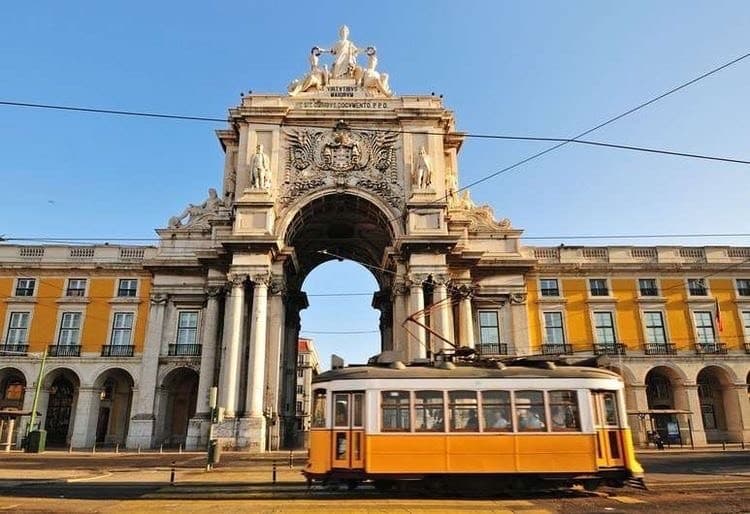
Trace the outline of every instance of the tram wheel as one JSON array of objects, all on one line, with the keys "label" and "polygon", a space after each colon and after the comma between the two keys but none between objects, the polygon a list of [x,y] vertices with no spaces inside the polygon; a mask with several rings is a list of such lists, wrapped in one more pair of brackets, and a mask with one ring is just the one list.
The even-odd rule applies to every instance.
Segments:
[{"label": "tram wheel", "polygon": [[582,486],[585,491],[592,492],[596,491],[600,487],[601,483],[601,479],[587,479],[582,481]]},{"label": "tram wheel", "polygon": [[352,491],[356,489],[359,485],[361,483],[357,480],[353,479],[349,480],[347,480],[346,485],[348,491]]}]

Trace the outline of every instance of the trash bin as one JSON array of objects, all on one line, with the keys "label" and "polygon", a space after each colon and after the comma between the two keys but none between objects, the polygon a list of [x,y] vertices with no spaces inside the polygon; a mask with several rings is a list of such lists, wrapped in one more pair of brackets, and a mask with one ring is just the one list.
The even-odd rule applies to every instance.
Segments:
[{"label": "trash bin", "polygon": [[219,463],[221,450],[219,444],[219,439],[210,439],[208,447],[208,454],[207,458],[208,464],[214,465]]},{"label": "trash bin", "polygon": [[45,451],[46,443],[46,430],[35,430],[30,432],[27,442],[26,448],[26,452],[31,453],[41,453]]}]

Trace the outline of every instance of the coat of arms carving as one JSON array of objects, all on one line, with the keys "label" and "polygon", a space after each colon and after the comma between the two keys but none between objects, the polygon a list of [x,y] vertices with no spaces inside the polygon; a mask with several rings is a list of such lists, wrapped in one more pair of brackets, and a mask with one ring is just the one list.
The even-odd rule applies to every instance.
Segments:
[{"label": "coat of arms carving", "polygon": [[386,131],[352,131],[341,121],[333,130],[313,130],[303,129],[287,132],[288,154],[285,179],[282,188],[281,202],[286,205],[299,197],[320,188],[333,186],[340,187],[357,187],[366,189],[386,199],[393,206],[400,209],[403,205],[403,187],[400,182],[396,164],[396,143],[398,139],[398,133]]}]

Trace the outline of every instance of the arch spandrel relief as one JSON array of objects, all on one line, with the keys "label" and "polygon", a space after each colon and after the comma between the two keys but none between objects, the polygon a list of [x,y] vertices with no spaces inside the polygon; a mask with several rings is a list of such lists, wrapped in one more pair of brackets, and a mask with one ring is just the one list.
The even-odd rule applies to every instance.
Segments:
[{"label": "arch spandrel relief", "polygon": [[287,206],[303,196],[325,188],[347,189],[360,188],[381,197],[394,208],[401,210],[404,205],[404,189],[397,165],[398,133],[386,131],[364,131],[352,130],[345,124],[341,122],[332,130],[306,129],[296,129],[285,132],[287,147],[283,183],[280,188],[280,205]]}]

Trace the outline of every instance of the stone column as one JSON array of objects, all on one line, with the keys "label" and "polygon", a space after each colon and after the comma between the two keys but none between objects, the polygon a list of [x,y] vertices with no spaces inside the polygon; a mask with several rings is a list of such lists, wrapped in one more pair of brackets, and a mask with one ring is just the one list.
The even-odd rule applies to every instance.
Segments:
[{"label": "stone column", "polygon": [[282,421],[283,425],[281,429],[285,448],[296,448],[297,439],[296,416],[295,404],[297,375],[296,371],[300,325],[300,319],[299,312],[308,306],[306,296],[300,292],[291,292],[287,294],[285,322],[284,347],[282,361],[283,372],[282,383]]},{"label": "stone column", "polygon": [[285,312],[284,297],[286,292],[283,277],[274,277],[269,287],[268,354],[266,369],[266,387],[267,394],[265,399],[266,407],[271,410],[268,447],[271,451],[281,449],[279,413],[281,409],[279,392],[282,380],[283,370],[281,359],[282,348],[284,344]]},{"label": "stone column", "polygon": [[531,349],[530,336],[528,328],[527,297],[527,293],[513,293],[509,295],[511,323],[511,337],[512,341],[507,341],[508,345],[508,353],[516,355],[527,355],[531,354]]},{"label": "stone column", "polygon": [[[5,427],[7,431],[4,442],[5,446],[5,451],[9,453],[11,449],[13,442],[13,433],[15,422],[15,417],[9,417]],[[0,424],[0,434],[2,434],[3,428],[2,424]],[[4,423],[4,420],[0,420],[0,423]]]},{"label": "stone column", "polygon": [[166,294],[152,293],[146,338],[142,355],[140,375],[132,411],[134,412],[129,426],[126,447],[131,448],[150,448],[153,443],[155,417],[154,412],[154,402],[157,378],[159,358],[161,350],[163,336],[165,308],[168,298]]},{"label": "stone column", "polygon": [[[405,326],[406,330],[409,335],[409,343],[407,359],[410,361],[421,358],[426,358],[426,340],[425,329],[421,326],[411,321],[407,321]],[[410,298],[407,317],[424,310],[424,291],[421,276],[415,276],[410,283]],[[424,324],[425,319],[423,313],[412,318]]]},{"label": "stone column", "polygon": [[262,417],[264,413],[264,402],[265,370],[268,305],[268,285],[270,281],[270,276],[263,274],[253,276],[253,304],[250,334],[250,345],[248,370],[249,372],[248,389],[245,407],[247,414],[252,418]]},{"label": "stone column", "polygon": [[[451,320],[451,303],[448,299],[446,283],[447,277],[436,277],[436,281],[433,287],[433,305],[435,306],[431,313],[431,329],[436,333],[449,341],[453,342],[453,332]],[[434,351],[438,351],[448,349],[453,349],[451,345],[437,337],[433,337],[434,341]]]},{"label": "stone column", "polygon": [[[684,407],[678,404],[674,406],[679,409],[684,408],[692,412],[691,417],[693,428],[693,439],[695,446],[705,446],[707,443],[703,422],[697,384],[685,384],[684,389],[687,403]],[[678,401],[676,387],[674,390],[676,404]]]},{"label": "stone column", "polygon": [[[648,404],[646,384],[636,384],[626,385],[626,395],[633,399],[633,403],[626,406],[628,410],[632,410],[643,411],[648,410]],[[645,415],[641,416],[630,416],[628,420],[631,426],[634,442],[637,445],[646,447],[648,444],[646,433],[651,430],[648,419]],[[627,394],[627,389],[630,389],[630,395]]]},{"label": "stone column", "polygon": [[475,348],[474,323],[471,296],[471,292],[469,288],[461,287],[459,291],[460,296],[458,313],[459,319],[459,344],[466,347]]},{"label": "stone column", "polygon": [[231,274],[229,278],[232,284],[231,290],[225,311],[223,338],[223,345],[224,351],[220,374],[219,397],[219,405],[225,408],[225,416],[231,418],[236,417],[239,382],[240,351],[242,340],[244,300],[244,291],[246,275],[236,274]]},{"label": "stone column", "polygon": [[99,398],[100,390],[93,387],[80,387],[78,391],[74,418],[73,421],[73,430],[70,443],[75,448],[84,448],[93,446],[96,435],[95,433],[100,401]]},{"label": "stone column", "polygon": [[207,300],[203,318],[202,334],[200,339],[202,347],[195,416],[190,421],[186,441],[186,449],[193,450],[204,447],[207,443],[206,438],[210,421],[209,392],[210,387],[215,385],[214,374],[217,350],[216,346],[219,320],[219,298],[224,288],[212,286],[206,289]]},{"label": "stone column", "polygon": [[391,299],[393,305],[392,314],[392,349],[401,353],[403,361],[408,361],[409,352],[408,345],[409,338],[406,331],[402,325],[407,315],[409,287],[403,281],[398,280],[393,283]]},{"label": "stone column", "polygon": [[379,325],[381,340],[380,351],[393,350],[393,331],[392,326],[393,318],[391,298],[391,294],[389,289],[384,289],[374,293],[371,305],[375,309],[380,310]]},{"label": "stone column", "polygon": [[747,442],[750,441],[750,402],[748,398],[748,392],[746,384],[741,383],[730,386],[725,393],[729,397],[725,404],[729,406],[726,415],[728,428],[730,431],[730,436],[735,442],[743,441]]}]

